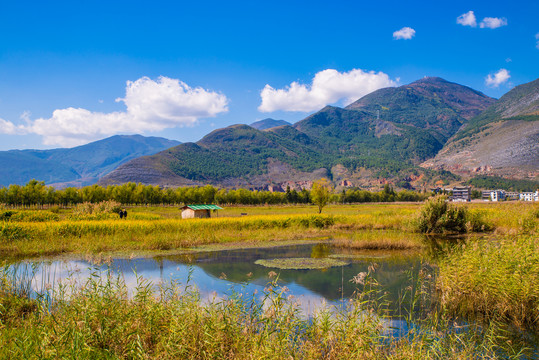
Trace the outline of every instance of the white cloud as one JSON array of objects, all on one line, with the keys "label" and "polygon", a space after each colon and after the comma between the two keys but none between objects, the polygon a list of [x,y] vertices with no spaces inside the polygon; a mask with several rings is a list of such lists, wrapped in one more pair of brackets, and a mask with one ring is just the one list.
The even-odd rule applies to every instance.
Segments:
[{"label": "white cloud", "polygon": [[0,118],[0,133],[5,134],[13,135],[20,134],[24,134],[25,132],[24,128],[20,125],[18,126],[9,121]]},{"label": "white cloud", "polygon": [[388,75],[382,72],[375,73],[374,71],[366,72],[360,69],[354,69],[348,72],[341,73],[333,69],[327,69],[317,73],[314,78],[310,86],[294,82],[282,89],[275,89],[268,84],[264,88],[260,94],[262,102],[258,109],[260,112],[271,112],[279,110],[308,112],[320,109],[326,105],[334,103],[340,100],[346,105],[371,92],[384,87],[396,86],[398,81],[391,80]]},{"label": "white cloud", "polygon": [[456,19],[457,24],[462,24],[460,25],[467,26],[476,27],[477,25],[476,19],[475,15],[473,11],[469,11],[469,12],[463,14],[457,17],[457,21]]},{"label": "white cloud", "polygon": [[537,41],[536,46],[538,50],[539,48],[539,34],[538,32],[535,36],[535,37]]},{"label": "white cloud", "polygon": [[169,128],[195,125],[199,118],[213,117],[220,113],[228,111],[228,100],[225,95],[200,88],[192,88],[180,80],[160,76],[156,81],[146,77],[133,81],[127,81],[125,97],[116,99],[117,102],[123,102],[127,107],[126,111],[106,113],[95,112],[81,108],[69,108],[55,110],[50,118],[39,118],[25,125],[15,126],[12,122],[0,121],[0,133],[12,133],[16,130],[27,133],[33,133],[43,136],[43,143],[48,145],[74,146],[119,133],[138,133],[160,131]]},{"label": "white cloud", "polygon": [[497,87],[502,84],[506,82],[510,77],[509,71],[506,71],[508,70],[502,68],[497,72],[494,74],[489,74],[485,79],[485,84],[488,86],[493,87]]},{"label": "white cloud", "polygon": [[[486,17],[479,23],[480,28],[488,28],[493,29],[498,28],[502,26],[506,26],[508,24],[506,18]],[[476,17],[473,11],[469,11],[459,16],[458,16],[456,21],[458,25],[459,24],[464,26],[477,27],[477,22]]]},{"label": "white cloud", "polygon": [[413,28],[407,27],[403,27],[403,28],[393,33],[393,38],[396,39],[407,39],[405,40],[411,39],[414,35],[415,37],[415,31]]},{"label": "white cloud", "polygon": [[487,28],[494,29],[498,28],[502,26],[506,26],[507,24],[507,19],[503,18],[502,18],[485,17],[481,22],[480,24],[480,28]]}]

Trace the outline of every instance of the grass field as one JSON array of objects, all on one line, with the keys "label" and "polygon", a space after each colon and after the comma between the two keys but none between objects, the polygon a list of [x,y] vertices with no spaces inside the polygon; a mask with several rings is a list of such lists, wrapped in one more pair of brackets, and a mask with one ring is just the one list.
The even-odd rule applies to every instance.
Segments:
[{"label": "grass field", "polygon": [[[107,252],[154,251],[167,251],[190,248],[206,244],[219,244],[245,242],[296,240],[329,237],[337,239],[341,247],[393,249],[416,248],[421,247],[420,237],[414,233],[414,222],[422,204],[398,204],[332,205],[325,208],[323,214],[318,215],[315,206],[293,206],[229,207],[219,212],[218,217],[210,219],[194,219],[182,220],[178,209],[174,207],[141,207],[129,209],[128,219],[119,219],[116,214],[104,214],[72,217],[69,212],[53,213],[47,210],[35,211],[21,210],[10,216],[12,220],[0,222],[0,250],[3,258],[14,258]],[[535,215],[539,210],[537,205],[517,203],[513,204],[479,204],[461,205],[469,207],[471,213],[479,214],[485,222],[489,223],[496,234],[518,234],[524,231],[533,231],[535,224]]]}]

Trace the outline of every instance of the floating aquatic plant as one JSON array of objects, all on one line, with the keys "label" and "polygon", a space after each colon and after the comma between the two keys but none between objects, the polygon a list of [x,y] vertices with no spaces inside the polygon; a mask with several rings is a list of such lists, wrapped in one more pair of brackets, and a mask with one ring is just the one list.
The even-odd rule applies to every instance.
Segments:
[{"label": "floating aquatic plant", "polygon": [[342,266],[346,266],[350,264],[349,262],[332,258],[278,258],[276,259],[260,259],[254,262],[255,264],[267,267],[282,269],[298,270],[305,269],[323,269],[333,267]]}]

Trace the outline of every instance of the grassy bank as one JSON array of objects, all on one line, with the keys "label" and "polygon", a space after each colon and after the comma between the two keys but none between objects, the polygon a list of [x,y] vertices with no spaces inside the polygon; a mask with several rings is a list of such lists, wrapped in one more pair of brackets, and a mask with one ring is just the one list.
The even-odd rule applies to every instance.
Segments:
[{"label": "grassy bank", "polygon": [[[152,293],[149,285],[140,278],[133,296],[129,297],[127,289],[122,280],[106,276],[102,278],[91,277],[83,287],[68,288],[56,294],[51,301],[33,300],[15,295],[11,283],[4,277],[0,282],[0,358],[78,358],[167,359],[426,359],[510,358],[519,352],[509,340],[494,335],[495,329],[470,326],[464,332],[454,328],[439,315],[436,322],[427,322],[416,319],[421,325],[398,337],[392,336],[382,306],[371,299],[375,293],[363,292],[363,296],[349,301],[345,309],[321,309],[311,318],[304,317],[294,300],[274,279],[268,278],[267,290],[254,300],[232,294],[228,299],[217,299],[208,304],[201,303],[198,294],[180,285],[164,286],[157,296]],[[362,277],[362,284],[368,283],[368,278]]]},{"label": "grassy bank", "polygon": [[[18,258],[22,257],[47,256],[69,253],[77,254],[119,251],[163,251],[194,247],[206,244],[214,244],[309,239],[328,236],[337,239],[339,246],[361,249],[401,249],[422,248],[413,227],[422,204],[407,204],[329,205],[322,215],[317,215],[315,206],[247,207],[230,207],[221,212],[217,218],[182,220],[177,208],[153,208],[143,207],[129,209],[129,218],[120,220],[115,214],[94,214],[83,216],[75,216],[67,211],[56,213],[45,210],[39,211],[14,210],[8,220],[0,221],[0,251],[4,257]],[[515,234],[533,231],[536,221],[533,215],[539,211],[537,205],[516,203],[506,204],[480,204],[459,205],[469,209],[468,213],[480,218],[499,234]]]}]

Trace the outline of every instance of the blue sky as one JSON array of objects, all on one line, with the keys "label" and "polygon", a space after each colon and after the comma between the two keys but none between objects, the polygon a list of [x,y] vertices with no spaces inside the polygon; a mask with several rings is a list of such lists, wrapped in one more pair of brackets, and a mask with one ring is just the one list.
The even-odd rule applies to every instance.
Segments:
[{"label": "blue sky", "polygon": [[248,1],[130,2],[3,2],[0,6],[0,90],[0,150],[73,146],[115,134],[139,133],[185,141],[196,141],[214,129],[237,123],[248,123],[268,117],[295,122],[327,104],[343,105],[379,87],[407,84],[424,76],[438,76],[476,89],[494,97],[500,97],[512,87],[539,78],[539,1],[459,1],[405,2],[401,1],[343,2],[289,1],[265,2]]}]

